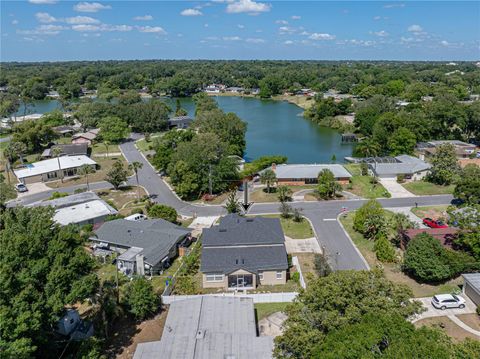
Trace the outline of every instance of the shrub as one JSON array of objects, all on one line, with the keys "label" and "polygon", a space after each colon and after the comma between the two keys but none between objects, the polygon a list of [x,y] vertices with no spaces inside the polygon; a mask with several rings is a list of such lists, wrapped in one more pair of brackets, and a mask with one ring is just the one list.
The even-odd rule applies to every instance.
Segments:
[{"label": "shrub", "polygon": [[300,273],[298,272],[294,272],[293,274],[292,272],[291,278],[295,283],[299,283],[300,279]]},{"label": "shrub", "polygon": [[403,268],[405,272],[422,281],[429,282],[441,282],[453,278],[466,271],[471,271],[479,267],[474,258],[463,252],[445,249],[438,240],[427,234],[421,233],[411,240],[405,252]]},{"label": "shrub", "polygon": [[74,194],[76,194],[83,193],[87,191],[87,188],[85,187],[81,188],[79,188],[74,190]]},{"label": "shrub", "polygon": [[368,174],[368,165],[365,163],[361,163],[360,165],[361,175],[363,176],[367,176]]},{"label": "shrub", "polygon": [[295,208],[293,211],[293,221],[299,223],[303,221],[302,210],[298,208]]},{"label": "shrub", "polygon": [[183,276],[178,276],[176,279],[174,290],[175,294],[186,295],[192,295],[197,293],[196,283],[194,278],[195,277],[182,275]]},{"label": "shrub", "polygon": [[397,175],[397,181],[398,183],[402,183],[405,182],[405,176],[404,174],[401,174]]},{"label": "shrub", "polygon": [[135,208],[133,209],[132,209],[130,214],[132,215],[137,214],[144,214],[143,211],[143,209],[141,208]]},{"label": "shrub", "polygon": [[389,263],[395,261],[395,249],[385,236],[382,236],[376,240],[374,245],[374,249],[377,259],[381,261],[381,262],[385,262]]},{"label": "shrub", "polygon": [[60,198],[68,196],[68,193],[64,192],[60,192],[56,191],[54,192],[53,192],[49,199],[51,200]]},{"label": "shrub", "polygon": [[148,316],[156,312],[158,305],[158,298],[154,291],[152,284],[143,277],[135,277],[127,286],[125,294],[125,301],[131,313],[138,319],[144,319]]},{"label": "shrub", "polygon": [[292,213],[292,207],[285,202],[282,202],[280,205],[279,209],[280,211],[281,217],[286,219],[291,217]]},{"label": "shrub", "polygon": [[373,239],[381,234],[386,232],[387,228],[385,213],[380,203],[374,200],[370,200],[361,207],[355,212],[353,228],[357,231],[361,233],[368,239]]},{"label": "shrub", "polygon": [[149,217],[156,218],[160,218],[168,221],[174,223],[176,223],[178,215],[175,209],[169,206],[161,204],[156,204],[152,205],[147,208],[147,213]]}]

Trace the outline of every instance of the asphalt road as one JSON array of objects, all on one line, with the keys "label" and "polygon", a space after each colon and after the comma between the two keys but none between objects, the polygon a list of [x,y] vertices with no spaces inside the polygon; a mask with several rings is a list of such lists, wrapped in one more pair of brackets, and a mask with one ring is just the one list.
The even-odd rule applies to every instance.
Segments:
[{"label": "asphalt road", "polygon": [[[344,206],[348,210],[355,210],[363,204],[366,200],[345,200],[343,201],[306,202],[294,202],[290,204],[296,208],[301,208],[304,216],[309,219],[314,229],[321,248],[325,251],[331,265],[335,269],[342,270],[353,269],[357,270],[368,269],[368,265],[344,231],[337,219]],[[140,135],[132,135],[131,140],[120,145],[121,150],[128,162],[137,161],[143,163],[143,167],[138,171],[139,184],[145,188],[154,202],[166,204],[175,208],[179,214],[186,216],[218,216],[226,213],[225,209],[221,206],[205,205],[207,206],[194,205],[187,203],[178,198],[175,193],[171,190],[141,153],[136,149],[134,140],[139,139]],[[431,196],[407,198],[383,199],[379,202],[385,207],[413,207],[416,203],[420,206],[428,205],[449,204],[453,198],[449,194],[440,196]],[[279,203],[262,203],[252,205],[248,212],[250,214],[256,214],[279,213]],[[9,203],[12,205],[33,203],[48,198],[57,189],[25,197],[20,201]],[[90,185],[91,189],[101,189],[111,187],[107,182],[98,182]],[[60,191],[71,193],[77,188],[86,187],[83,185],[60,189]],[[129,184],[136,184],[134,177],[130,177]]]}]

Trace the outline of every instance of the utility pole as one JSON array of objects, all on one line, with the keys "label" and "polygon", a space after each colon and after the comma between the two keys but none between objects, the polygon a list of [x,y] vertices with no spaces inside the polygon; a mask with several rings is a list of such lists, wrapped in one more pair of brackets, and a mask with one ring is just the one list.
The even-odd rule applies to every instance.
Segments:
[{"label": "utility pole", "polygon": [[245,178],[243,182],[244,196],[244,206],[247,206],[249,202],[248,201],[248,180],[246,179]]},{"label": "utility pole", "polygon": [[209,164],[209,193],[211,197],[212,194],[212,177],[211,164]]}]

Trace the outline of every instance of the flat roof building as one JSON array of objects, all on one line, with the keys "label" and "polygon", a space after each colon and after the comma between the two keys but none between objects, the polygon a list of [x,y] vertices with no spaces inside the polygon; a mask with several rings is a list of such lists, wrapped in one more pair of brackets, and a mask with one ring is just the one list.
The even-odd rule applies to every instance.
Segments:
[{"label": "flat roof building", "polygon": [[195,298],[176,301],[171,304],[161,340],[152,342],[138,344],[133,359],[156,359],[161,358],[182,359],[272,359],[273,343],[273,338],[268,336],[257,337],[253,300],[249,298],[221,297],[211,296],[199,296]]},{"label": "flat roof building", "polygon": [[26,165],[25,168],[13,170],[16,176],[22,183],[31,183],[44,181],[45,182],[67,177],[75,176],[79,167],[83,165],[88,165],[96,169],[96,162],[84,155],[79,156],[64,156],[57,158],[49,159]]},{"label": "flat roof building", "polygon": [[275,172],[278,182],[282,184],[300,185],[307,184],[313,184],[318,182],[318,175],[322,170],[326,169],[331,171],[337,181],[346,182],[351,178],[351,174],[340,164],[283,164],[277,165],[273,164],[270,168]]}]

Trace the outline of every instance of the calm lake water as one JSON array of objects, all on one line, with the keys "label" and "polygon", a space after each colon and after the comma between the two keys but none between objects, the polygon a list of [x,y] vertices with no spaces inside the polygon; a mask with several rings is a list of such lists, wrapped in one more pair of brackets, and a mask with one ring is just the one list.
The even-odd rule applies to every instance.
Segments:
[{"label": "calm lake water", "polygon": [[[219,96],[215,98],[222,110],[235,113],[248,124],[246,137],[247,147],[245,156],[247,160],[253,159],[264,155],[287,155],[289,163],[330,163],[333,155],[337,157],[337,162],[343,162],[343,157],[352,155],[353,144],[341,144],[341,135],[335,130],[317,125],[302,117],[303,110],[295,105],[285,102],[236,97]],[[54,100],[48,101],[38,101],[27,109],[29,113],[44,113],[60,107],[59,101]],[[181,103],[192,117],[194,114],[194,104],[191,98],[182,98]],[[170,104],[172,108],[176,107],[174,98]],[[23,116],[23,107],[18,114]]]}]

